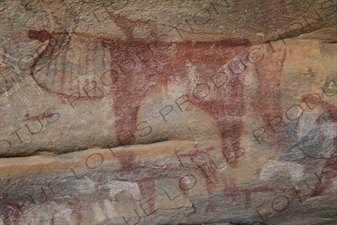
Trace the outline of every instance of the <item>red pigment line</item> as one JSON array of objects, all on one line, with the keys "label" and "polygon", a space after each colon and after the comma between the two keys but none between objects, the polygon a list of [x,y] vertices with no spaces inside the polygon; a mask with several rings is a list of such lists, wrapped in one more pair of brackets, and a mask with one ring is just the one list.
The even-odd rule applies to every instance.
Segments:
[{"label": "red pigment line", "polygon": [[55,212],[54,211],[56,210],[53,210],[52,217],[50,223],[51,225],[55,225]]},{"label": "red pigment line", "polygon": [[[142,204],[144,208],[144,211],[146,208],[146,214],[149,215],[154,213],[157,211],[156,204],[156,181],[157,181],[163,178],[167,179],[171,179],[178,180],[179,176],[177,176],[169,174],[165,174],[157,175],[158,176],[153,175],[153,168],[149,169],[147,177],[141,179],[136,181],[139,187],[142,197],[142,201],[139,203]],[[186,195],[187,190],[182,190],[183,194],[189,198],[188,194]]]},{"label": "red pigment line", "polygon": [[311,78],[312,76],[312,79],[315,75],[313,71],[313,68],[310,66],[307,67],[308,71],[308,72]]},{"label": "red pigment line", "polygon": [[[131,136],[136,132],[137,117],[139,108],[147,93],[155,88],[153,84],[157,87],[165,87],[173,76],[180,76],[180,80],[185,80],[187,84],[186,93],[190,95],[193,88],[187,76],[186,62],[191,62],[196,68],[196,72],[201,75],[199,78],[201,82],[209,82],[211,78],[221,66],[225,65],[231,59],[247,51],[250,44],[248,40],[244,39],[232,38],[214,42],[185,42],[172,44],[171,49],[165,50],[161,50],[155,49],[152,45],[153,56],[149,61],[139,63],[139,59],[136,58],[136,53],[142,51],[148,47],[149,41],[131,40],[133,28],[140,25],[148,24],[155,35],[154,26],[153,22],[133,21],[114,15],[111,17],[122,30],[130,40],[126,41],[105,39],[96,37],[95,41],[99,41],[102,46],[110,51],[111,63],[111,68],[119,72],[119,77],[115,83],[117,91],[111,90],[111,94],[114,98],[114,110],[116,118],[116,131],[119,145],[124,145],[131,144],[135,138]],[[222,151],[227,159],[230,154],[229,149],[231,145],[239,140],[243,130],[242,116],[244,112],[244,102],[243,95],[244,89],[243,80],[243,76],[236,77],[231,77],[226,85],[228,96],[219,95],[218,97],[202,101],[191,100],[192,103],[212,116],[215,121],[223,143]],[[123,74],[123,72],[118,66],[132,59],[136,62],[136,68],[128,74]],[[53,93],[66,98],[70,97],[70,95],[54,91],[46,86],[33,77],[37,84],[49,93]],[[81,96],[77,99],[99,99],[104,96],[94,96],[90,98],[87,96]],[[156,69],[159,62],[163,65],[161,70]],[[222,100],[224,96],[228,99],[229,104]],[[229,165],[235,166],[236,158]],[[176,52],[170,53],[173,48]],[[115,76],[111,71],[111,77]],[[40,58],[44,55],[41,53]]]},{"label": "red pigment line", "polygon": [[[223,186],[224,188],[223,190],[224,196],[228,190],[238,190],[238,187],[237,187],[235,178],[230,177],[228,178],[224,177],[222,180],[223,182]],[[235,195],[231,195],[226,197],[230,197],[232,200],[236,201],[236,197],[238,196]]]},{"label": "red pigment line", "polygon": [[136,156],[134,152],[130,151],[124,151],[122,152],[115,153],[115,154],[121,166],[122,171],[129,171],[133,169],[134,168]]},{"label": "red pigment line", "polygon": [[[61,48],[57,49],[58,53],[54,53],[55,49],[50,49],[54,47],[52,46],[52,42],[55,38],[53,33],[51,33],[49,37],[50,37],[49,42],[47,46],[38,56],[35,60],[31,68],[30,75],[36,84],[37,85],[42,89],[47,92],[53,94],[55,94],[63,98],[70,98],[72,94],[66,94],[60,91],[57,91],[53,90],[54,86],[54,80],[57,73],[56,69],[58,64],[57,59],[65,47],[64,46]],[[55,61],[54,60],[55,67],[54,76],[50,77],[52,81],[51,87],[48,87],[48,79],[43,81],[39,81],[39,79],[35,76],[34,72],[35,68],[38,63],[43,57],[44,55],[48,53],[48,50],[50,50],[55,54],[56,54],[56,57],[54,57]],[[37,35],[41,31],[28,31],[28,36],[32,38],[40,41],[41,38],[41,40],[45,40],[45,38],[43,38]],[[85,95],[80,97],[76,99],[79,100],[93,100],[100,99],[104,97],[103,95],[99,96],[97,96],[89,97]],[[51,73],[50,72],[50,68],[48,65],[47,69],[47,74]],[[53,61],[48,61],[47,65],[51,64],[52,62]],[[46,32],[42,32],[43,34]]]},{"label": "red pigment line", "polygon": [[144,208],[150,211],[145,213],[148,215],[153,214],[156,210],[155,206],[156,200],[156,179],[150,176],[151,177],[144,178],[140,180],[137,181],[138,187],[139,185],[140,191],[142,196],[145,196],[144,201],[143,200],[142,204],[145,204],[146,201],[146,205],[144,205]]},{"label": "red pigment line", "polygon": [[[244,113],[244,102],[243,93],[244,91],[243,80],[235,77],[229,80],[227,87],[229,92],[229,99],[230,103],[224,103],[221,96],[217,96],[216,100],[208,101],[202,101],[197,104],[197,106],[212,115],[213,119],[215,119],[223,144],[222,152],[227,159],[231,158],[229,150],[231,144],[239,140],[243,130],[243,124],[241,119]],[[242,94],[240,95],[235,95],[236,91]],[[235,161],[233,165],[235,165]]]},{"label": "red pigment line", "polygon": [[[149,91],[155,88],[151,85],[156,83],[156,86],[167,86],[168,82],[173,75],[172,73],[179,74],[180,78],[188,83],[186,93],[190,93],[193,88],[187,76],[187,71],[185,67],[186,62],[193,62],[198,73],[203,75],[201,81],[208,82],[211,77],[216,73],[219,68],[228,62],[228,60],[240,54],[247,49],[248,40],[233,39],[214,42],[188,42],[175,44],[176,53],[172,55],[168,51],[152,49],[154,53],[153,57],[146,62],[138,63],[136,66],[142,73],[132,71],[128,74],[124,75],[120,69],[115,66],[121,63],[121,59],[131,59],[135,58],[134,52],[136,52],[147,46],[149,42],[143,41],[130,41],[126,42],[118,40],[110,41],[102,40],[103,46],[109,49],[111,58],[111,67],[119,71],[120,75],[115,83],[117,87],[116,93],[111,93],[115,100],[114,109],[116,116],[116,129],[117,135],[121,143],[126,144],[130,144],[130,137],[127,136],[127,130],[135,134],[138,110],[141,102]],[[228,143],[239,137],[242,130],[240,119],[232,122],[220,118],[223,111],[225,115],[240,118],[243,114],[244,110],[243,87],[243,78],[234,78],[230,79],[227,86],[230,92],[229,96],[233,103],[232,105],[225,104],[220,96],[215,100],[194,102],[199,108],[211,114],[217,122],[219,132],[226,131],[232,127],[233,131],[224,142],[224,149],[228,149]],[[158,71],[155,65],[160,61],[162,64],[162,69]],[[185,61],[180,60],[185,58]]]},{"label": "red pigment line", "polygon": [[156,181],[162,178],[176,179],[178,177],[170,174],[164,174],[154,175],[154,166],[143,166],[138,164],[135,160],[137,155],[132,151],[121,151],[115,153],[121,167],[121,171],[133,171],[134,173],[139,172],[139,169],[144,169],[143,174],[147,174],[146,177],[136,181],[140,189],[143,201],[140,204],[144,204],[144,208],[147,210],[146,214],[153,214],[156,210],[155,206],[156,202]]},{"label": "red pigment line", "polygon": [[[223,194],[227,197],[235,198],[242,194],[245,196],[246,203],[245,204],[245,208],[248,209],[251,207],[251,194],[258,192],[272,192],[287,193],[286,189],[277,189],[267,186],[263,186],[251,188],[247,188],[243,189],[237,187],[234,178],[225,181],[225,187],[223,190]],[[178,179],[182,177],[169,175],[167,174],[154,176],[152,172],[153,172],[153,167],[149,166],[149,167],[144,168],[148,170],[148,175],[144,178],[137,181],[138,184],[141,190],[142,196],[144,196],[144,201],[150,200],[148,205],[154,206],[155,202],[155,189],[149,188],[149,187],[156,187],[154,182],[162,177],[165,178]],[[215,209],[213,198],[214,191],[216,187],[215,183],[210,177],[205,175],[208,173],[202,173],[206,181],[206,190],[208,194],[208,199],[206,207],[206,211],[214,211]],[[186,197],[189,197],[189,185],[184,183],[179,183],[182,194]],[[137,166],[137,163],[134,163],[132,171],[134,171]],[[156,209],[151,208],[151,213]],[[224,181],[224,179],[220,177],[221,180]],[[293,201],[289,202],[292,203]]]},{"label": "red pigment line", "polygon": [[[32,78],[34,81],[40,88],[49,93],[57,95],[62,98],[71,99],[72,95],[72,92],[71,94],[67,94],[57,91],[55,91],[47,87],[42,83],[37,80],[33,75]],[[90,97],[86,95],[82,95],[77,98],[76,94],[75,96],[78,101],[79,100],[96,100],[101,99],[105,96],[102,95],[96,96],[90,96]],[[80,85],[78,85],[78,89],[80,92]]]},{"label": "red pigment line", "polygon": [[[120,151],[115,153],[117,158],[120,164],[120,171],[132,171],[135,173],[139,173],[146,174],[146,177],[143,178],[136,181],[140,189],[143,200],[142,205],[145,201],[147,206],[143,206],[151,211],[146,214],[151,214],[156,211],[155,206],[156,199],[155,198],[156,185],[156,181],[162,178],[169,179],[173,179],[177,180],[181,177],[170,174],[162,174],[160,173],[156,175],[154,173],[154,165],[148,166],[144,166],[139,164],[136,160],[136,154],[132,151]],[[179,169],[174,166],[167,165],[170,172],[172,168],[173,169],[177,170]]]},{"label": "red pigment line", "polygon": [[[66,98],[70,98],[72,94],[67,94],[57,91],[52,90],[53,87],[49,88],[51,87],[46,86],[46,82],[43,78],[41,82],[37,79],[34,73],[35,68],[38,63],[48,51],[52,46],[52,42],[55,38],[51,37],[49,42],[47,46],[39,55],[35,60],[31,68],[30,74],[35,83],[42,89],[49,93],[58,95],[59,97]],[[78,100],[93,100],[100,99],[104,97],[103,95],[98,96],[94,96],[90,97],[85,95],[79,97]],[[42,39],[37,37],[36,37],[34,32],[30,31],[32,32],[28,32],[28,35],[30,35],[33,39],[35,38]],[[64,47],[64,45],[62,48],[58,49],[59,53],[61,53]],[[55,78],[55,74],[52,78],[52,83]],[[48,73],[50,73],[50,66],[47,72]],[[46,63],[48,64],[52,63],[50,61]],[[34,35],[30,34],[29,33],[34,33]],[[53,48],[53,53],[55,54],[54,50]],[[79,86],[78,89],[80,88]]]},{"label": "red pigment line", "polygon": [[[208,197],[206,209],[205,211],[208,212],[214,212],[215,208],[214,207],[213,196],[214,198],[214,190],[216,186],[213,182],[211,178],[205,175],[204,174],[206,181],[206,188],[208,195]],[[212,175],[215,176],[216,176],[216,173]]]},{"label": "red pigment line", "polygon": [[[24,203],[28,201],[30,201],[31,200],[27,198],[22,196],[15,198],[8,196],[8,193],[2,193],[1,195],[1,199],[0,204],[3,206],[7,206],[6,212],[2,214],[2,216],[4,224],[12,224],[11,221],[11,220],[15,220],[16,221],[12,221],[17,224],[19,221],[22,214],[21,212],[22,208],[20,208],[17,206],[21,204],[19,203]],[[32,202],[31,204],[27,204],[26,206],[30,206],[35,207],[35,206]]]},{"label": "red pigment line", "polygon": [[215,147],[211,147],[205,150],[206,151],[201,151],[198,147],[197,143],[194,147],[196,150],[194,154],[195,155],[191,157],[192,162],[194,163],[201,169],[202,173],[201,173],[204,178],[206,182],[206,188],[208,195],[208,200],[206,208],[206,212],[210,211],[214,212],[214,205],[213,200],[214,190],[216,187],[216,185],[219,181],[217,176],[217,172],[210,162],[210,157],[208,153],[208,152],[213,150],[214,148]]},{"label": "red pigment line", "polygon": [[283,64],[286,58],[286,50],[277,49],[274,53],[271,47],[267,47],[267,52],[265,56],[262,61],[256,64],[256,71],[258,75],[258,91],[254,97],[252,103],[253,109],[256,116],[262,119],[262,122],[266,123],[277,116],[282,115],[282,92],[281,88],[282,74]]}]

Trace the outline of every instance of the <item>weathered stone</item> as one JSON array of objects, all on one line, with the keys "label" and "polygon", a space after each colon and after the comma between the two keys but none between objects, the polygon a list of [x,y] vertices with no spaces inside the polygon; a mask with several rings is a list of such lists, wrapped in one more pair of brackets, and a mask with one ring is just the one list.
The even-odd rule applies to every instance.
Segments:
[{"label": "weathered stone", "polygon": [[337,224],[337,192],[337,87],[336,2],[332,0],[316,1],[159,1],[33,1],[1,1],[0,78],[1,135],[0,144],[0,177],[1,181],[0,224],[257,224]]}]

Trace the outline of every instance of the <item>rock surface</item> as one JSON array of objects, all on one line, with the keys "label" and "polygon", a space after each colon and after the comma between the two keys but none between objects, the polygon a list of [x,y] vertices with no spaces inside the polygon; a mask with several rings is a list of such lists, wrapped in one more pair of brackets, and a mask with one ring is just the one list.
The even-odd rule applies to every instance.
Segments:
[{"label": "rock surface", "polygon": [[333,0],[313,1],[233,1],[152,1],[122,0],[118,1],[58,0],[0,1],[1,34],[0,45],[0,181],[0,224],[202,224],[337,224],[337,34],[337,2]]}]

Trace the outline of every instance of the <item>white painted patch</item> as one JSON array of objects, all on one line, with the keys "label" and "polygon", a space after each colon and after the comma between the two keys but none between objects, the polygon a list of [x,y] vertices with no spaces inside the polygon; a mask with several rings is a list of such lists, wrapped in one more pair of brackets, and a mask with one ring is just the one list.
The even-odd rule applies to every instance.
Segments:
[{"label": "white painted patch", "polygon": [[58,213],[55,214],[55,218],[62,218],[66,220],[68,222],[66,223],[70,225],[74,225],[76,224],[71,218],[72,210],[68,208],[67,209],[64,205],[61,205],[57,206],[58,210],[57,208]]},{"label": "white painted patch", "polygon": [[122,192],[127,193],[136,201],[140,201],[141,197],[141,195],[139,187],[137,183],[130,182],[124,181],[118,181],[114,180],[107,183],[109,184],[99,186],[99,189],[104,189],[109,188],[110,190],[109,194],[111,199],[107,199],[103,200],[104,208],[106,209],[102,209],[98,202],[91,204],[91,207],[94,212],[95,216],[95,221],[103,221],[109,218],[116,217],[118,216],[116,210],[111,201],[115,196]]},{"label": "white painted patch", "polygon": [[106,199],[105,201],[104,199],[104,203],[106,210],[107,214],[109,218],[113,217],[117,217],[118,215],[114,209],[113,205],[112,205],[111,201]]},{"label": "white painted patch", "polygon": [[125,192],[130,194],[135,201],[136,199],[136,201],[141,199],[141,195],[139,187],[137,183],[130,182],[124,181],[119,181],[113,180],[107,185],[110,189],[110,193],[109,191],[110,196],[112,199],[118,194],[122,192]]},{"label": "white painted patch", "polygon": [[60,212],[56,215],[61,215],[62,217],[63,218],[67,221],[69,225],[75,225],[75,223],[71,218],[72,210],[68,208],[67,208],[60,210]]},{"label": "white painted patch", "polygon": [[99,204],[100,203],[96,202],[92,204],[91,203],[91,208],[93,209],[95,216],[94,221],[101,222],[99,221],[103,221],[107,218],[106,217],[103,212],[103,211],[99,205]]}]

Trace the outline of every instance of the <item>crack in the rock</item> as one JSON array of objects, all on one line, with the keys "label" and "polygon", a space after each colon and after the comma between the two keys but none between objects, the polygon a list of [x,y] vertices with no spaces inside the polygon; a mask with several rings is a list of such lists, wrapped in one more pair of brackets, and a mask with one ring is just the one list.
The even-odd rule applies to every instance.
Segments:
[{"label": "crack in the rock", "polygon": [[[158,145],[164,143],[173,142],[171,143],[178,142],[189,142],[194,143],[197,141],[195,140],[166,140],[162,141],[158,141],[144,144],[122,145],[121,146],[109,147],[108,145],[102,146],[94,146],[87,148],[78,149],[73,151],[65,152],[53,152],[52,150],[44,149],[39,149],[33,152],[25,154],[15,155],[4,155],[0,156],[0,160],[1,159],[20,158],[36,156],[57,156],[69,154],[80,153],[91,150],[96,149],[107,150],[111,150],[109,151],[124,149],[122,148],[139,147],[153,145]],[[196,142],[204,142],[205,140],[200,140]],[[214,140],[206,140],[208,141],[216,141]]]}]

